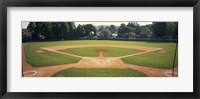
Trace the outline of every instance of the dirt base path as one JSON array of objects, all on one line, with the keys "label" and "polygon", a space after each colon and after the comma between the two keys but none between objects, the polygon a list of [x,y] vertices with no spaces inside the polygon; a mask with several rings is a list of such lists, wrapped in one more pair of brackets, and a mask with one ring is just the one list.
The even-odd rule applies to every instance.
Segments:
[{"label": "dirt base path", "polygon": [[23,44],[22,49],[22,65],[23,71],[26,71],[34,69],[33,68],[31,65],[27,63],[25,53],[25,44]]},{"label": "dirt base path", "polygon": [[80,58],[85,58],[82,56],[80,56],[64,52],[58,51],[59,50],[65,50],[71,48],[80,48],[85,47],[100,46],[106,46],[111,47],[126,48],[139,50],[143,50],[145,52],[141,52],[133,54],[125,55],[126,56],[114,57],[115,58],[123,58],[132,56],[139,55],[152,52],[157,51],[159,51],[163,49],[161,48],[145,47],[137,46],[121,45],[68,45],[66,46],[54,46],[44,47],[40,47],[40,49],[46,50],[48,51],[57,53],[62,54],[68,55]]},{"label": "dirt base path", "polygon": [[37,67],[32,67],[29,63],[28,64],[26,60],[25,49],[25,44],[23,44],[22,49],[22,64],[23,72],[23,76],[28,77],[49,77],[58,72],[64,69],[73,67],[75,65],[73,64],[66,64],[53,66]]},{"label": "dirt base path", "polygon": [[52,66],[38,67],[33,69],[38,72],[37,73],[36,75],[33,76],[36,77],[50,77],[54,74],[60,71],[65,69],[74,67],[74,64],[65,64],[61,65]]},{"label": "dirt base path", "polygon": [[[144,66],[134,65],[129,64],[125,64],[120,58],[127,57],[135,55],[138,55],[155,51],[162,50],[159,48],[144,47],[132,46],[123,46],[112,45],[112,47],[120,47],[131,48],[141,50],[145,50],[144,52],[128,55],[120,57],[84,57],[67,53],[59,51],[56,50],[71,48],[77,47],[75,48],[88,46],[90,45],[80,45],[70,46],[46,47],[41,47],[41,49],[57,53],[65,55],[70,55],[76,57],[82,58],[78,63],[72,64],[66,64],[53,66],[37,67],[33,67],[29,64],[26,61],[25,53],[24,48],[25,50],[25,46],[23,43],[23,72],[25,77],[30,77],[30,73],[26,73],[26,76],[25,73],[26,72],[32,71],[36,74],[32,75],[31,76],[32,77],[50,77],[54,74],[64,69],[75,67],[73,68],[127,68],[135,70],[142,72],[148,76],[151,77],[167,77],[166,72],[170,72],[173,70],[171,69],[162,69]],[[178,70],[176,67],[175,72],[178,72]],[[106,45],[98,45],[99,46],[104,46]],[[96,45],[92,45],[92,46],[96,46]],[[108,45],[107,46],[111,46],[109,45]]]},{"label": "dirt base path", "polygon": [[[164,69],[149,67],[145,66],[135,65],[127,64],[126,66],[131,69],[136,70],[142,72],[150,77],[165,77],[168,75],[165,73],[171,73],[172,71],[172,69]],[[177,72],[178,74],[178,67],[177,69],[176,67],[174,72],[176,73],[174,76],[174,77],[178,77]],[[170,77],[170,74],[169,75]]]}]

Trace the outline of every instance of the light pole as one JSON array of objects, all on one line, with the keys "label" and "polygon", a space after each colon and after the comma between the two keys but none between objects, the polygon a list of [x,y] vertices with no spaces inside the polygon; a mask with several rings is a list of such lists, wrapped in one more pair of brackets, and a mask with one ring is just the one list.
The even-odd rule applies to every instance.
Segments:
[{"label": "light pole", "polygon": [[175,67],[176,63],[175,65],[176,61],[176,56],[178,48],[178,40],[176,44],[175,52],[174,55],[175,53],[174,57],[173,66],[172,73],[172,77],[174,77],[174,71]]}]

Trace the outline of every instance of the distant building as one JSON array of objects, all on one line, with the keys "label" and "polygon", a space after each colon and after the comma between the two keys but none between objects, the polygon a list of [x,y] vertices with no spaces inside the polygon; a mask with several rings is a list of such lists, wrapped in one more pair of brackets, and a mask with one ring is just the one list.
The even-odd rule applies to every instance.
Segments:
[{"label": "distant building", "polygon": [[132,33],[131,31],[131,37],[134,38],[135,38],[137,34],[136,33]]},{"label": "distant building", "polygon": [[[105,38],[105,34],[102,32],[97,32],[97,37],[104,38]],[[119,35],[116,33],[112,33],[111,35],[111,33],[107,36],[109,37],[113,37],[115,38]]]},{"label": "distant building", "polygon": [[103,38],[104,37],[104,33],[102,32],[97,32],[97,37]]},{"label": "distant building", "polygon": [[153,33],[151,32],[147,34],[148,39],[149,38],[152,38],[153,37]]},{"label": "distant building", "polygon": [[116,38],[118,35],[117,33],[112,33],[111,36],[112,37]]}]

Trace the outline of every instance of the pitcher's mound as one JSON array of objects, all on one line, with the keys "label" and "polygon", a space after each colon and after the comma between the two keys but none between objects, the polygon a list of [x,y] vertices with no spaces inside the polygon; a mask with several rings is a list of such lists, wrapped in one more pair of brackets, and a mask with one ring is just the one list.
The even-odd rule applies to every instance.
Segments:
[{"label": "pitcher's mound", "polygon": [[108,51],[108,49],[96,49],[97,52],[104,52]]},{"label": "pitcher's mound", "polygon": [[100,58],[104,57],[104,52],[109,51],[106,49],[96,49],[97,52],[99,52],[99,57],[102,57]]}]

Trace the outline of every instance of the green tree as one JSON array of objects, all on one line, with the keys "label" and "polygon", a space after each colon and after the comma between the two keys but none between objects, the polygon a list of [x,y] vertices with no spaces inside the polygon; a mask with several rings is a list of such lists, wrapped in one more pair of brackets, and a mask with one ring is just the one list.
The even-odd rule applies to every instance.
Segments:
[{"label": "green tree", "polygon": [[57,39],[63,40],[66,39],[70,39],[72,35],[71,33],[70,35],[70,27],[68,22],[52,22],[51,24],[51,28],[53,36]]},{"label": "green tree", "polygon": [[165,22],[153,22],[152,29],[154,34],[156,38],[164,38],[166,34],[167,28],[167,23]]},{"label": "green tree", "polygon": [[69,31],[69,35],[70,39],[73,38],[77,37],[76,36],[76,29],[75,22],[67,22],[68,25],[70,30]]},{"label": "green tree", "polygon": [[148,36],[151,32],[151,31],[148,25],[144,26],[141,26],[141,28],[140,37],[145,38],[149,37]]},{"label": "green tree", "polygon": [[61,38],[60,39],[64,40],[65,39],[69,39],[70,37],[69,32],[70,34],[70,28],[68,24],[69,23],[63,22],[61,22],[60,25],[60,29],[61,29],[60,33],[61,37],[60,35]]},{"label": "green tree", "polygon": [[178,22],[167,22],[167,33],[166,37],[170,39],[178,39]]},{"label": "green tree", "polygon": [[87,34],[85,34],[85,30],[83,26],[79,24],[77,27],[76,31],[77,35],[77,37],[83,37]]},{"label": "green tree", "polygon": [[118,34],[121,34],[119,35],[124,34],[124,29],[126,26],[123,22],[118,29]]},{"label": "green tree", "polygon": [[116,28],[115,25],[110,25],[109,29],[111,33],[115,33],[116,32]]},{"label": "green tree", "polygon": [[99,27],[98,31],[101,32],[105,27],[103,25]]},{"label": "green tree", "polygon": [[125,37],[125,34],[130,33],[132,33],[132,28],[131,27],[127,27],[124,23],[122,23],[119,28],[118,31],[118,37]]},{"label": "green tree", "polygon": [[26,32],[29,32],[32,36],[32,34],[34,31],[35,26],[35,22],[29,22],[29,23],[25,31],[24,32],[22,28],[22,38],[23,40],[32,39],[32,37],[31,36],[27,36]]},{"label": "green tree", "polygon": [[[88,24],[84,25],[84,27],[86,36],[90,37],[91,36],[95,36],[96,35],[96,31],[97,31],[96,27],[91,24]],[[93,35],[93,33],[94,33],[94,34]]]},{"label": "green tree", "polygon": [[140,34],[141,30],[140,26],[139,25],[138,23],[137,26],[135,28],[135,32],[138,36]]},{"label": "green tree", "polygon": [[130,22],[127,24],[127,28],[128,27],[132,30],[130,31],[135,33],[137,24],[137,23]]},{"label": "green tree", "polygon": [[137,24],[136,22],[128,22],[127,26],[133,28],[135,28]]},{"label": "green tree", "polygon": [[35,22],[30,22],[27,27],[27,28],[29,32],[33,32],[35,27]]},{"label": "green tree", "polygon": [[109,29],[103,29],[102,32],[104,35],[104,37],[109,37],[111,32]]},{"label": "green tree", "polygon": [[175,31],[173,35],[173,36],[174,39],[178,39],[178,22],[173,23],[175,24]]},{"label": "green tree", "polygon": [[42,35],[43,29],[43,25],[42,27],[43,23],[41,22],[35,22],[35,27],[33,31],[34,31],[32,34],[32,39],[35,40],[39,40],[41,35]]},{"label": "green tree", "polygon": [[51,23],[49,22],[30,22],[27,28],[32,34],[32,39],[36,40],[39,39],[51,39],[52,34],[51,27]]},{"label": "green tree", "polygon": [[119,34],[123,34],[132,32],[132,28],[131,27],[127,27],[127,26],[123,24],[119,27],[118,32]]},{"label": "green tree", "polygon": [[45,38],[46,39],[52,39],[53,33],[52,35],[51,24],[50,22],[43,22],[41,23],[42,25],[43,30],[41,32],[41,36],[42,34]]},{"label": "green tree", "polygon": [[52,33],[55,39],[62,39],[61,34],[61,24],[60,23],[62,22],[53,22],[52,21],[51,26]]}]

